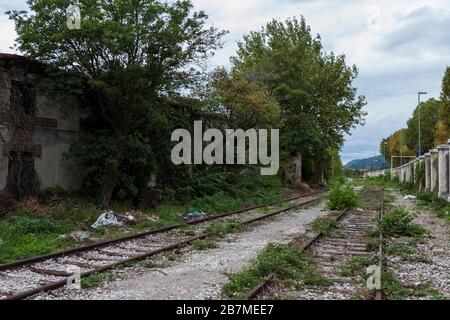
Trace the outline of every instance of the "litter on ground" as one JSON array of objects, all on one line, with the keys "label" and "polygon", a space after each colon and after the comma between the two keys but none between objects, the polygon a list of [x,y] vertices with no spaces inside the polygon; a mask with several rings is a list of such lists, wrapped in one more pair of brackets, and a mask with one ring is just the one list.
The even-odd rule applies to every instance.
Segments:
[{"label": "litter on ground", "polygon": [[205,216],[205,213],[200,211],[187,211],[184,215],[185,218],[190,219],[199,218]]},{"label": "litter on ground", "polygon": [[114,226],[122,226],[123,224],[124,223],[120,222],[118,217],[114,212],[110,210],[101,214],[97,220],[91,227],[93,229],[97,229],[101,227]]}]

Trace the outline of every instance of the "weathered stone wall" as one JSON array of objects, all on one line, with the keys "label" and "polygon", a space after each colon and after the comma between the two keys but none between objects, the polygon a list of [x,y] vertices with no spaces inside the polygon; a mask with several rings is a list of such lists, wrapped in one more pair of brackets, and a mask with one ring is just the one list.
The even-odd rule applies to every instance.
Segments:
[{"label": "weathered stone wall", "polygon": [[446,198],[450,203],[450,141],[449,139],[448,144],[440,145],[435,149],[430,150],[425,155],[415,159],[398,168],[393,168],[385,170],[374,171],[366,173],[365,177],[378,177],[383,175],[390,171],[391,177],[393,179],[397,178],[402,183],[417,182],[415,175],[418,173],[418,166],[425,161],[425,179],[421,180],[417,187],[421,190],[437,192],[439,197]]},{"label": "weathered stone wall", "polygon": [[[61,101],[55,98],[46,97],[43,93],[36,89],[36,109],[34,115],[34,126],[32,130],[32,143],[37,151],[33,156],[35,169],[39,179],[42,190],[52,187],[60,186],[68,190],[76,190],[80,184],[75,164],[71,161],[65,160],[64,153],[68,151],[71,144],[78,140],[80,128],[79,123],[80,115],[78,106]],[[11,146],[7,145],[10,139],[9,135],[11,124],[8,113],[10,102],[11,81],[18,81],[35,86],[42,77],[43,67],[35,62],[17,56],[0,54],[0,190],[4,190],[8,173],[9,154]]]}]

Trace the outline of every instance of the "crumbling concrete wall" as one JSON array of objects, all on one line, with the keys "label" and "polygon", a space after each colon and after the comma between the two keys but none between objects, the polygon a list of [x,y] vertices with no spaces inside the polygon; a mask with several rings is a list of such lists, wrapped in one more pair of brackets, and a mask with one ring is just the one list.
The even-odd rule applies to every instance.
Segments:
[{"label": "crumbling concrete wall", "polygon": [[59,186],[67,190],[75,190],[79,188],[80,181],[76,166],[72,161],[66,160],[64,155],[78,138],[80,130],[79,123],[80,115],[78,106],[53,97],[47,97],[36,86],[42,77],[44,68],[35,62],[19,56],[0,54],[0,191],[5,188],[8,174],[8,165],[10,157],[10,139],[9,135],[11,124],[8,114],[8,110],[10,103],[10,94],[12,81],[24,82],[34,87],[36,91],[36,109],[34,113],[34,125],[32,131],[32,141],[33,147],[36,152],[33,154],[35,170],[39,179],[41,191],[53,187]]}]

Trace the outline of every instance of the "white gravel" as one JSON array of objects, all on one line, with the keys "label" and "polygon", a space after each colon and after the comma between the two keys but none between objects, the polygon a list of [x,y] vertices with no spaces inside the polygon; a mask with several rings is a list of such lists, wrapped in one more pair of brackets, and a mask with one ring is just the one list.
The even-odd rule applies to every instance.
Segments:
[{"label": "white gravel", "polygon": [[[425,210],[420,210],[415,222],[423,226],[432,233],[429,237],[425,237],[423,242],[417,245],[418,252],[430,259],[432,263],[412,262],[404,261],[397,257],[388,257],[388,268],[401,280],[403,284],[409,287],[419,287],[425,285],[431,285],[431,288],[439,292],[447,298],[450,298],[450,226],[444,220]],[[402,196],[395,192],[397,203],[405,207],[410,210],[416,209],[416,201],[410,200],[404,200]],[[408,239],[399,239],[395,242],[406,242]]]},{"label": "white gravel", "polygon": [[228,281],[227,274],[237,272],[246,266],[251,259],[255,258],[259,251],[270,242],[288,243],[294,235],[305,232],[308,224],[320,216],[324,216],[328,213],[322,203],[306,209],[301,209],[278,216],[271,221],[261,223],[242,233],[227,236],[223,241],[218,242],[218,248],[205,251],[192,251],[185,255],[183,261],[176,262],[170,267],[159,269],[147,269],[138,265],[120,270],[121,279],[105,283],[95,289],[77,291],[62,289],[49,293],[37,295],[34,299],[100,299],[143,300],[160,299],[164,300],[197,299],[220,298],[220,287]]}]

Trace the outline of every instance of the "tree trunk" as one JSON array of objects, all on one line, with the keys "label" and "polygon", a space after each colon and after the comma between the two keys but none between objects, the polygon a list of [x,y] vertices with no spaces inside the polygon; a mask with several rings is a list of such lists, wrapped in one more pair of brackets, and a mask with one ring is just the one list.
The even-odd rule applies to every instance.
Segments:
[{"label": "tree trunk", "polygon": [[114,187],[114,185],[112,184],[105,184],[102,186],[101,193],[102,205],[104,210],[109,210],[110,208],[110,204]]},{"label": "tree trunk", "polygon": [[301,185],[302,181],[302,153],[298,152],[296,157],[294,159],[295,168],[294,172],[294,176],[295,182],[297,186]]}]

